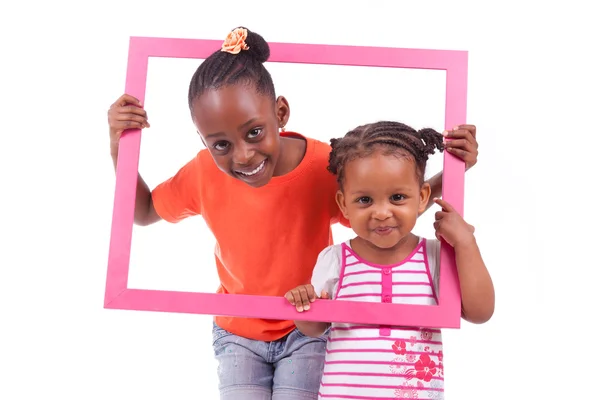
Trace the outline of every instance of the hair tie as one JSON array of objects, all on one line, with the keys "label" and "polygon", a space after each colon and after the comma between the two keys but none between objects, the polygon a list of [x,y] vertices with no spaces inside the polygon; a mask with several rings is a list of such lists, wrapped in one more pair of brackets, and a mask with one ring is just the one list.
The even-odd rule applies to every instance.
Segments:
[{"label": "hair tie", "polygon": [[240,51],[249,49],[249,47],[246,43],[248,33],[246,29],[242,28],[236,28],[228,34],[222,46],[221,51],[226,52],[233,54],[237,54],[241,52]]}]

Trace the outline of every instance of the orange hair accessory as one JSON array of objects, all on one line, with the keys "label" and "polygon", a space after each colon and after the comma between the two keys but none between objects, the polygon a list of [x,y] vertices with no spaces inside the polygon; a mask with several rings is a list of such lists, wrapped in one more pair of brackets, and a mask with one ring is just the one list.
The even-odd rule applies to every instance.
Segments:
[{"label": "orange hair accessory", "polygon": [[233,54],[238,54],[242,50],[248,50],[249,48],[245,41],[247,37],[247,30],[243,28],[236,28],[228,34],[222,46],[221,51],[226,52]]}]

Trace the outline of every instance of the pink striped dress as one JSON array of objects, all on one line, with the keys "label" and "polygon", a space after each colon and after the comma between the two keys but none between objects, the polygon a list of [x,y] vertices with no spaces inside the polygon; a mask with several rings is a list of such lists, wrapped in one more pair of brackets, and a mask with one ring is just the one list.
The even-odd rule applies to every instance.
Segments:
[{"label": "pink striped dress", "polygon": [[[319,393],[319,400],[443,399],[443,358],[441,332],[437,330],[333,323],[327,345],[325,366]],[[334,294],[333,298],[353,301],[384,302],[436,305],[437,282],[439,267],[439,241],[420,239],[419,244],[405,260],[395,265],[374,265],[360,258],[351,248],[349,242],[331,246],[321,252],[313,273],[312,283],[318,295],[323,290]]]}]

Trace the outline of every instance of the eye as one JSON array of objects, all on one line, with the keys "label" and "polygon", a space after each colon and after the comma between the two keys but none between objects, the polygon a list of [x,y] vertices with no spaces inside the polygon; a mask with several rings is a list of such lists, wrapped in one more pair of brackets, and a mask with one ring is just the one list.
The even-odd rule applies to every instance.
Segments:
[{"label": "eye", "polygon": [[398,202],[402,201],[406,199],[406,196],[399,194],[395,194],[391,196],[391,200],[394,202]]},{"label": "eye", "polygon": [[250,130],[247,136],[250,139],[255,139],[258,137],[262,134],[263,130],[262,128],[256,128],[251,130]]},{"label": "eye", "polygon": [[355,201],[360,204],[367,205],[371,203],[371,198],[367,196],[362,196],[364,197],[360,197]]},{"label": "eye", "polygon": [[225,151],[229,147],[229,143],[225,141],[220,141],[213,144],[213,148],[218,151]]}]

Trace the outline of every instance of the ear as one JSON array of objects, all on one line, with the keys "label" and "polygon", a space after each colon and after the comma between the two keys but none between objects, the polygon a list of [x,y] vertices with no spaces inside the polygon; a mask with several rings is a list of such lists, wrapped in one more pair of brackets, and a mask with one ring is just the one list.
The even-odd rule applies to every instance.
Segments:
[{"label": "ear", "polygon": [[349,219],[347,209],[345,196],[341,190],[338,190],[336,194],[336,201],[340,210],[343,214],[344,218]]},{"label": "ear", "polygon": [[420,191],[419,206],[419,215],[420,215],[426,211],[427,207],[431,194],[431,187],[429,183],[425,182],[421,187]]},{"label": "ear", "polygon": [[287,123],[289,119],[290,115],[290,109],[289,104],[286,98],[280,95],[276,100],[275,107],[275,113],[277,117],[279,123],[279,127],[284,127]]}]

